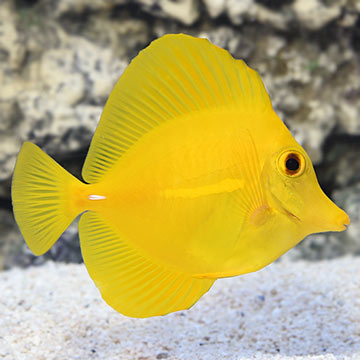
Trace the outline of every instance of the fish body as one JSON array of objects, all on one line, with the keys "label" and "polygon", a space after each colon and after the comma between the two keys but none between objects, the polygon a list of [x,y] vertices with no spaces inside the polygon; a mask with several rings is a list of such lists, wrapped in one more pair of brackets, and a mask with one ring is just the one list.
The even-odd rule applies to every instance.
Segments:
[{"label": "fish body", "polygon": [[[259,155],[257,155],[255,146],[256,136],[252,138],[250,124],[246,127],[238,120],[243,114],[237,110],[232,111],[206,111],[174,123],[170,123],[168,127],[160,127],[148,138],[138,142],[130,152],[109,171],[98,186],[94,186],[91,192],[105,196],[107,200],[92,202],[87,205],[101,211],[127,237],[131,238],[151,257],[167,266],[174,266],[177,270],[203,277],[233,276],[260,268],[279,257],[284,250],[279,242],[282,234],[287,249],[295,245],[301,235],[296,227],[294,236],[289,236],[289,228],[293,225],[284,214],[270,209],[260,180],[261,154],[271,150],[265,146],[258,147]],[[272,222],[277,226],[277,242],[266,242],[269,247],[265,250],[266,244],[262,243],[266,238]],[[248,256],[251,249],[260,252],[257,265],[252,256]],[[219,119],[226,119],[230,123],[225,127],[221,126]],[[254,245],[256,241],[260,242],[258,247]],[[245,243],[242,239],[246,239],[250,246]],[[293,238],[294,243],[288,241]]]},{"label": "fish body", "polygon": [[47,251],[76,216],[80,215],[79,230],[82,252],[87,269],[109,305],[124,314],[136,317],[160,315],[190,307],[208,290],[216,279],[255,271],[269,264],[311,233],[325,231],[342,231],[349,222],[348,216],[325,196],[319,186],[309,157],[276,114],[259,76],[242,61],[233,59],[230,54],[205,40],[180,34],[165,36],[155,41],[135,58],[115,86],[106,105],[89,150],[82,174],[87,184],[75,179],[33,144],[25,143],[19,155],[14,174],[12,193],[15,217],[26,241],[36,255]]}]

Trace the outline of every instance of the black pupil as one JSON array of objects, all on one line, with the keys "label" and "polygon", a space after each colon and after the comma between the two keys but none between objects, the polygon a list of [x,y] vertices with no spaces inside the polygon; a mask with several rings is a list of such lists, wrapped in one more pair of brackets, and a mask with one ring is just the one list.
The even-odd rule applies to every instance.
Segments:
[{"label": "black pupil", "polygon": [[299,164],[298,160],[294,158],[289,158],[286,162],[286,168],[291,171],[295,171],[298,170],[300,165]]}]

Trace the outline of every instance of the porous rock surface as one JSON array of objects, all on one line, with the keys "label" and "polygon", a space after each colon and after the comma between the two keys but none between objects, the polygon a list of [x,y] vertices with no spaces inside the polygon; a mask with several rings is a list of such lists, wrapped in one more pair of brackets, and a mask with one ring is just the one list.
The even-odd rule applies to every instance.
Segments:
[{"label": "porous rock surface", "polygon": [[44,266],[10,270],[0,273],[0,358],[8,360],[60,360],[64,359],[149,360],[161,359],[178,360],[196,359],[201,360],[285,359],[301,360],[305,359],[322,360],[358,360],[360,356],[360,258],[344,258],[313,263],[301,261],[295,263],[285,262],[271,265],[259,272],[217,281],[213,287],[192,309],[154,318],[144,319],[127,318],[117,313],[104,303],[88,275],[84,265],[48,263]]},{"label": "porous rock surface", "polygon": [[[201,37],[206,37],[216,44],[227,49],[237,58],[242,58],[252,67],[258,70],[270,94],[275,109],[301,144],[305,147],[317,168],[320,180],[329,195],[337,194],[339,201],[352,216],[353,224],[347,234],[320,235],[314,237],[316,245],[309,241],[298,247],[295,257],[306,257],[312,251],[312,258],[334,257],[346,253],[360,253],[359,239],[351,235],[359,232],[358,209],[357,191],[360,180],[360,6],[358,0],[241,0],[114,0],[45,0],[1,0],[0,5],[0,207],[10,215],[10,180],[17,154],[23,142],[28,140],[36,143],[57,160],[78,174],[105,102],[114,84],[134,56],[154,39],[166,33],[182,32]],[[4,235],[1,241],[11,243],[11,238],[17,231],[15,226]],[[10,226],[11,220],[6,220],[6,227]]]}]

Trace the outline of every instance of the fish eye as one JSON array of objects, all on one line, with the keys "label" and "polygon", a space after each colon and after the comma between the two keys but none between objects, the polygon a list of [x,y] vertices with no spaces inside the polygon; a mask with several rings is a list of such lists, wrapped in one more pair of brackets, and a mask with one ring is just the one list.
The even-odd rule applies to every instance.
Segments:
[{"label": "fish eye", "polygon": [[299,169],[300,165],[298,159],[297,159],[294,157],[290,157],[290,158],[286,160],[286,166],[287,170],[291,171],[295,171]]},{"label": "fish eye", "polygon": [[305,168],[305,160],[304,156],[300,153],[294,150],[295,151],[286,151],[281,154],[279,158],[279,164],[278,164],[281,172],[286,175],[290,177],[293,177],[300,176],[303,172]]}]

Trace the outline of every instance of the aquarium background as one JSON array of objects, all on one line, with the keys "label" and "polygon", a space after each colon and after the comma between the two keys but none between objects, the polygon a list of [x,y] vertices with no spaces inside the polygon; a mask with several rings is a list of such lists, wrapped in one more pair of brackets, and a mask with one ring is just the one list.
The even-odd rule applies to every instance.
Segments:
[{"label": "aquarium background", "polygon": [[348,230],[342,233],[327,233],[310,236],[282,257],[293,260],[302,259],[316,260],[360,253],[360,1],[355,0],[73,0],[0,0],[0,269],[43,263],[47,259],[68,262],[82,262],[76,224],[72,225],[46,255],[36,258],[28,250],[14,221],[11,206],[11,177],[18,151],[24,141],[31,141],[37,144],[74,175],[80,176],[81,168],[103,107],[113,86],[133,57],[153,40],[167,33],[184,33],[207,38],[217,45],[226,49],[236,58],[243,58],[248,65],[259,72],[270,94],[274,108],[312,158],[321,185],[327,194],[350,215],[352,223]]}]

